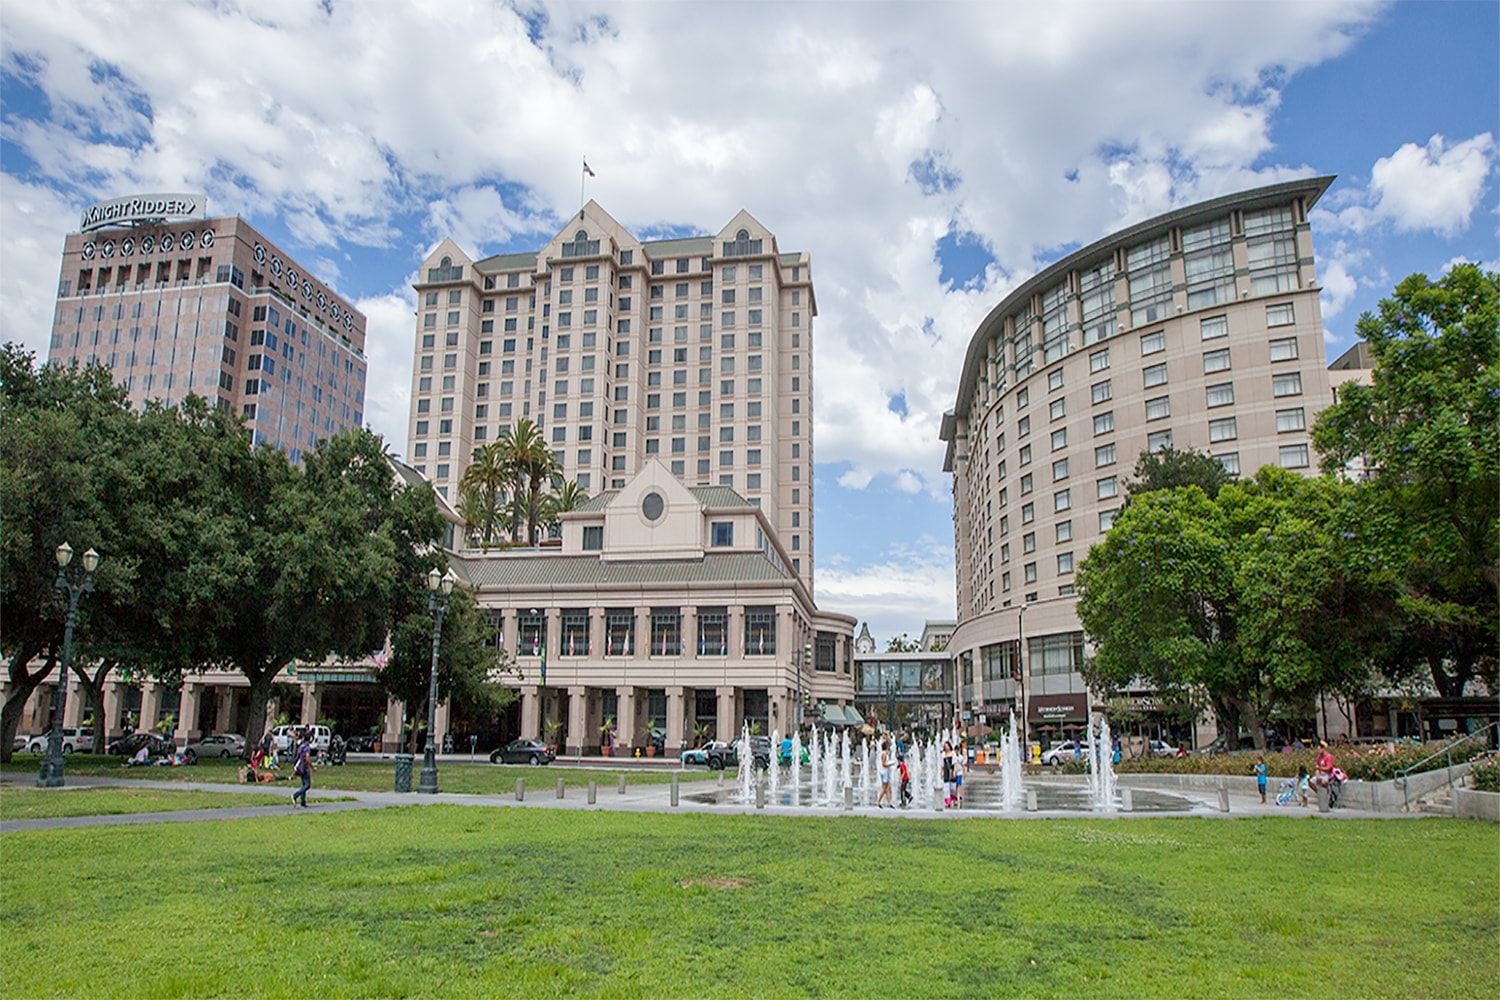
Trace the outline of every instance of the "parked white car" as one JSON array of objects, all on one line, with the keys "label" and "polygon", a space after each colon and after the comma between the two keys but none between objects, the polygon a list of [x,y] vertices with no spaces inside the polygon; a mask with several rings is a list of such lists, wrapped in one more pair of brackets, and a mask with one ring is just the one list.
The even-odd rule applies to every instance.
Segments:
[{"label": "parked white car", "polygon": [[289,752],[294,749],[297,736],[303,728],[311,729],[311,743],[313,750],[319,754],[325,753],[331,745],[332,733],[328,726],[314,725],[307,727],[299,725],[285,725],[275,727],[272,732],[273,743],[278,752]]},{"label": "parked white car", "polygon": [[[65,727],[62,732],[63,740],[63,753],[69,754],[80,748],[92,749],[93,739],[93,731],[91,727],[77,728]],[[25,745],[25,751],[29,753],[45,753],[50,735],[50,729],[31,738]]]}]

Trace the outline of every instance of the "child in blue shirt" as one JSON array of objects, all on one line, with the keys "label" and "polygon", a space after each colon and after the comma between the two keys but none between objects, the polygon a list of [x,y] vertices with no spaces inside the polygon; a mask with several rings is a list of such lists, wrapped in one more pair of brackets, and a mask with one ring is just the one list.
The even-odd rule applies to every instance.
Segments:
[{"label": "child in blue shirt", "polygon": [[1267,775],[1267,771],[1263,756],[1257,759],[1254,771],[1262,805],[1266,803]]}]

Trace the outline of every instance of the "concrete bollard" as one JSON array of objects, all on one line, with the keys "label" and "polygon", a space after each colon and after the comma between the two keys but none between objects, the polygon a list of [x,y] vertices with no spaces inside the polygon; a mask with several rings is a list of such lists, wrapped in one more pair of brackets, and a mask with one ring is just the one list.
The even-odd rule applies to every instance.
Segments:
[{"label": "concrete bollard", "polygon": [[853,809],[853,797],[854,791],[852,786],[846,785],[843,790],[844,794],[844,809],[848,811]]},{"label": "concrete bollard", "polygon": [[1230,812],[1229,795],[1228,789],[1224,787],[1220,787],[1217,791],[1218,805],[1219,811],[1226,813]]},{"label": "concrete bollard", "polygon": [[671,776],[670,801],[671,807],[676,808],[679,804],[679,775],[674,772]]},{"label": "concrete bollard", "polygon": [[938,794],[938,790],[934,789],[933,793],[934,801],[934,810],[937,812],[942,812],[945,808],[946,804],[943,798]]},{"label": "concrete bollard", "polygon": [[622,795],[626,794],[626,774],[621,773],[618,778],[618,787],[617,794]]},{"label": "concrete bollard", "polygon": [[516,783],[515,798],[517,802],[524,801],[525,793],[525,778],[517,778]]},{"label": "concrete bollard", "polygon": [[766,802],[766,793],[764,785],[757,783],[756,788],[756,809],[764,809]]},{"label": "concrete bollard", "polygon": [[1036,812],[1038,809],[1038,804],[1037,793],[1035,789],[1026,789],[1026,804],[1025,809],[1029,812]]},{"label": "concrete bollard", "polygon": [[587,797],[587,801],[590,806],[596,804],[597,798],[597,781],[590,781],[588,784]]},{"label": "concrete bollard", "polygon": [[1125,812],[1133,812],[1133,789],[1127,787],[1120,789],[1121,809]]},{"label": "concrete bollard", "polygon": [[556,798],[560,800],[565,797],[565,778],[558,778],[556,785]]},{"label": "concrete bollard", "polygon": [[1317,808],[1319,813],[1327,813],[1331,811],[1331,805],[1328,787],[1325,785],[1316,785]]}]

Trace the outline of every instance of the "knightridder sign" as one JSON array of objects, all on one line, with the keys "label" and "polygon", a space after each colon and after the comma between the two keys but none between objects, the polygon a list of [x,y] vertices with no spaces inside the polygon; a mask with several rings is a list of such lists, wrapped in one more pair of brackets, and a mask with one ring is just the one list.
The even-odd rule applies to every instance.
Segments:
[{"label": "knightridder sign", "polygon": [[86,232],[106,226],[155,222],[168,219],[200,220],[206,218],[206,194],[145,194],[124,197],[96,203],[83,210],[79,232]]}]

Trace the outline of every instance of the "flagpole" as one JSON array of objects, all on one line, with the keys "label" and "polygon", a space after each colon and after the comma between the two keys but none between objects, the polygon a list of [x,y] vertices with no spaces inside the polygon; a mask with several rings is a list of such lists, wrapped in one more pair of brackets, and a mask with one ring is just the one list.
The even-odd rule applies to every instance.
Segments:
[{"label": "flagpole", "polygon": [[582,216],[584,207],[586,206],[585,195],[587,168],[586,157],[584,157],[582,163],[580,174],[580,217]]}]

